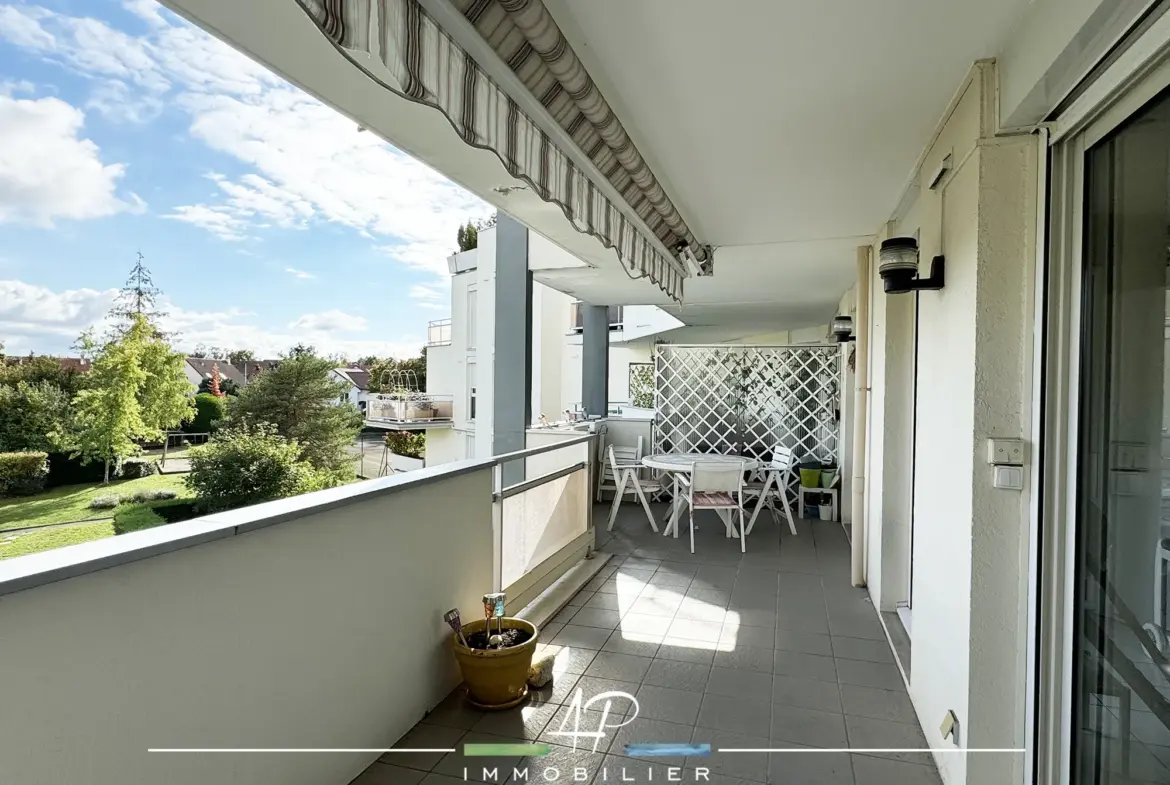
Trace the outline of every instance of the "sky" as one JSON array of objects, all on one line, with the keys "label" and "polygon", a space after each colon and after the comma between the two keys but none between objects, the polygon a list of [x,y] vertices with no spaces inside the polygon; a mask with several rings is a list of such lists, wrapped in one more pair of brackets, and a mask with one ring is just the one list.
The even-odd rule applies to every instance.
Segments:
[{"label": "sky", "polygon": [[490,214],[487,204],[224,44],[150,0],[43,0],[0,4],[0,339],[8,354],[65,354],[81,330],[101,321],[140,252],[164,296],[165,325],[180,350],[200,345],[250,349],[269,358],[302,341],[330,354],[411,356],[422,347],[427,321],[449,315],[448,255],[454,251],[458,224]]}]

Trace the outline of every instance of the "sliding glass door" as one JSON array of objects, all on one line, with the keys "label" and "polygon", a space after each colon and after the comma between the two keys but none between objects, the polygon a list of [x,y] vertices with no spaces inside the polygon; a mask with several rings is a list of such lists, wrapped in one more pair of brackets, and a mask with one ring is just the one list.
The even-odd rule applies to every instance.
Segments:
[{"label": "sliding glass door", "polygon": [[1170,555],[1170,280],[1170,97],[1161,95],[1084,151],[1079,322],[1079,378],[1074,382],[1079,412],[1075,420],[1075,500],[1072,504],[1072,625],[1070,771],[1072,785],[1170,784],[1170,665],[1164,631],[1170,627],[1167,566]]}]

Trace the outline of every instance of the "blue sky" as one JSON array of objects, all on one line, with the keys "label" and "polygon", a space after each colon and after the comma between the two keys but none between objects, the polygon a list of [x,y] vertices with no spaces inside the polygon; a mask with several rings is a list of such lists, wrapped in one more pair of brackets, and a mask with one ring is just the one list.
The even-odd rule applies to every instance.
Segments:
[{"label": "blue sky", "polygon": [[81,330],[100,320],[140,250],[167,298],[169,325],[182,349],[202,344],[248,348],[268,357],[301,340],[345,354],[412,354],[421,345],[427,320],[447,315],[449,300],[445,262],[460,222],[488,215],[486,204],[195,27],[150,0],[46,0],[0,4],[0,338],[9,353],[63,353]]}]

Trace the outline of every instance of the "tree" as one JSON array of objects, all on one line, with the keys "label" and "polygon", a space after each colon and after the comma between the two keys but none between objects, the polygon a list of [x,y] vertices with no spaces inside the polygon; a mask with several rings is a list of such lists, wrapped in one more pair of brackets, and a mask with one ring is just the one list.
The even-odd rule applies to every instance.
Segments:
[{"label": "tree", "polygon": [[71,350],[75,351],[81,359],[91,363],[99,348],[98,343],[95,337],[95,332],[92,326],[83,331],[71,346]]},{"label": "tree", "polygon": [[131,328],[138,317],[143,317],[156,331],[160,319],[167,314],[158,307],[157,301],[163,293],[154,285],[151,273],[144,263],[144,256],[139,252],[134,266],[125,284],[121,289],[109,314],[117,323],[114,328],[115,336]]},{"label": "tree", "polygon": [[255,361],[256,357],[253,351],[246,349],[236,349],[227,353],[227,359],[232,365]]},{"label": "tree", "polygon": [[475,225],[469,220],[466,224],[460,226],[457,231],[457,243],[459,251],[467,251],[477,248],[478,242],[478,231]]},{"label": "tree", "polygon": [[77,431],[70,450],[85,463],[100,459],[104,464],[104,481],[108,482],[110,461],[118,462],[137,452],[137,440],[160,440],[166,429],[173,428],[191,417],[194,406],[187,394],[191,388],[183,371],[183,355],[174,351],[143,314],[133,314],[124,333],[105,345],[94,360],[89,376],[89,386],[78,393],[74,400]]},{"label": "tree", "polygon": [[390,392],[393,385],[395,376],[408,376],[405,372],[413,372],[413,377],[417,384],[417,391],[426,391],[426,347],[423,347],[419,356],[403,360],[391,357],[379,359],[369,358],[373,360],[370,364],[370,392]]},{"label": "tree", "polygon": [[[221,393],[226,396],[235,396],[239,394],[240,387],[234,380],[225,377],[221,377],[219,385]],[[200,383],[196,392],[203,393],[214,394],[211,388],[211,378],[204,378]]]},{"label": "tree", "polygon": [[213,363],[209,387],[209,392],[216,397],[222,398],[224,394],[221,390],[221,378],[218,363]]},{"label": "tree", "polygon": [[302,458],[318,469],[333,473],[338,477],[353,476],[352,458],[348,452],[363,423],[360,411],[351,403],[337,403],[347,391],[346,383],[329,379],[333,365],[329,360],[308,353],[292,354],[278,365],[257,377],[229,405],[229,426],[257,426],[264,423],[272,424],[277,434],[298,443]]},{"label": "tree", "polygon": [[72,432],[72,416],[69,395],[57,385],[45,380],[29,382],[21,380],[14,385],[0,385],[0,453],[7,452],[36,451],[53,452],[57,447],[57,440]]},{"label": "tree", "polygon": [[59,387],[71,396],[85,385],[86,376],[73,368],[65,368],[56,358],[32,355],[22,358],[10,358],[4,362],[0,362],[0,385],[14,386],[22,381],[30,383],[47,382]]},{"label": "tree", "polygon": [[73,457],[80,457],[85,464],[97,459],[104,463],[103,482],[109,482],[110,461],[119,461],[137,451],[136,439],[145,438],[148,433],[137,398],[139,388],[146,384],[146,374],[139,361],[135,341],[117,340],[111,342],[99,353],[90,372],[90,387],[80,392],[74,401],[78,428],[76,440],[71,446]]},{"label": "tree", "polygon": [[299,343],[292,347],[282,356],[283,358],[312,357],[317,357],[317,351],[315,346],[302,343]]}]

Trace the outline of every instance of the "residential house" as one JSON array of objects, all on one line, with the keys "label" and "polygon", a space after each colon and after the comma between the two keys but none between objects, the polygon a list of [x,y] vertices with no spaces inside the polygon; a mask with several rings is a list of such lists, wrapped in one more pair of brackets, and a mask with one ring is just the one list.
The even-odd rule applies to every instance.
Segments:
[{"label": "residential house", "polygon": [[336,368],[330,371],[330,378],[336,381],[340,381],[346,385],[346,391],[342,399],[356,406],[365,414],[369,395],[370,375],[368,370],[360,367],[350,367],[348,368]]}]

